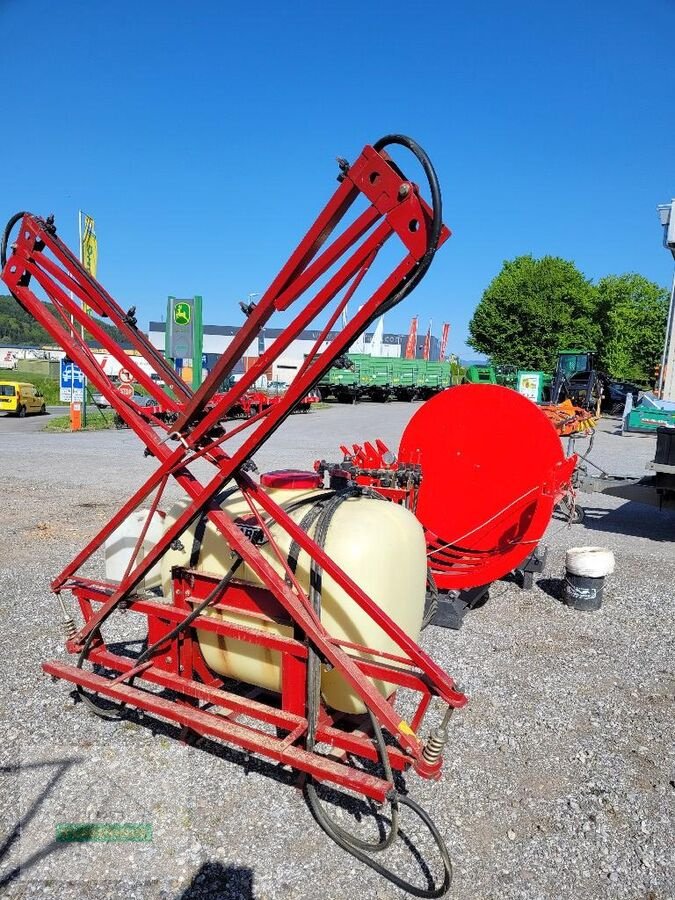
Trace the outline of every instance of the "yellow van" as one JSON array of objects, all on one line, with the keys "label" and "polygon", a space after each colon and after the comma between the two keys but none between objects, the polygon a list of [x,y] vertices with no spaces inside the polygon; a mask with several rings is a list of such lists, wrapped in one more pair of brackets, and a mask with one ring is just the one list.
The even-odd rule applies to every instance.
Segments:
[{"label": "yellow van", "polygon": [[45,414],[46,410],[44,396],[33,384],[10,381],[0,381],[0,411],[23,417],[29,413]]}]

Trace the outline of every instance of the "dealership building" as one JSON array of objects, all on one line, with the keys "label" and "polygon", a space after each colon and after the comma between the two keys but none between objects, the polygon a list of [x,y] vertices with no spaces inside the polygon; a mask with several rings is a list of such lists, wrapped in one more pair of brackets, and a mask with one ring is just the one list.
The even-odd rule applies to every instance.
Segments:
[{"label": "dealership building", "polygon": [[[299,336],[274,363],[272,371],[267,373],[270,379],[290,382],[313,347],[320,334],[320,330],[304,330]],[[203,330],[203,358],[204,368],[210,370],[219,356],[223,354],[239,331],[239,326],[204,325]],[[265,328],[254,342],[249,346],[235,369],[235,373],[242,372],[269,347],[282,332],[280,328]],[[407,334],[384,333],[382,337],[381,356],[402,357],[405,353],[408,338]],[[151,342],[162,353],[165,349],[166,323],[150,321],[148,335]],[[350,351],[369,353],[374,333],[370,332],[365,335],[365,344],[354,345]],[[432,335],[430,345],[430,359],[435,360],[439,359],[439,340]],[[416,357],[422,358],[424,349],[425,333],[417,337]],[[329,340],[335,338],[340,332],[335,331],[328,334]],[[321,350],[328,346],[328,339],[320,348]]]}]

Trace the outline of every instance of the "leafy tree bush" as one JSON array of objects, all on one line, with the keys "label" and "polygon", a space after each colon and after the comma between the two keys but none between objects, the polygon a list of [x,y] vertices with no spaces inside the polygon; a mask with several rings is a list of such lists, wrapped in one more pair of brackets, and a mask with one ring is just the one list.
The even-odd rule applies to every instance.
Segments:
[{"label": "leafy tree bush", "polygon": [[597,286],[600,318],[602,323],[602,337],[599,349],[601,364],[614,378],[647,384],[652,381],[655,367],[660,362],[666,328],[669,296],[668,291],[641,275],[633,273],[616,276],[611,274],[600,280]]},{"label": "leafy tree bush", "polygon": [[469,325],[470,346],[488,355],[496,364],[508,364],[552,372],[558,351],[565,347],[596,348],[602,334],[596,317],[597,293],[590,281],[572,263],[561,258],[548,256],[538,259],[528,255],[505,262],[501,271],[486,288]]},{"label": "leafy tree bush", "polygon": [[521,256],[504,263],[502,269],[485,290],[469,325],[469,345],[489,356],[495,364],[507,364],[553,372],[558,352],[565,349],[595,350],[598,354],[599,366],[615,378],[646,384],[650,382],[663,345],[669,296],[665,289],[638,274],[608,275],[595,285],[571,262],[558,257]]}]

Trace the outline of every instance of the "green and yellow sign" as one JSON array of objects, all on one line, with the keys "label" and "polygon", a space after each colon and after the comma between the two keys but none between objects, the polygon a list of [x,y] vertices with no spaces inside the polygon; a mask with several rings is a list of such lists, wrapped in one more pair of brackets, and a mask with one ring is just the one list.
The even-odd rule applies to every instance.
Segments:
[{"label": "green and yellow sign", "polygon": [[[168,300],[166,324],[165,353],[168,359],[172,359],[180,370],[184,366],[192,367],[192,386],[194,390],[201,384],[202,368],[201,363],[203,350],[202,303],[201,295],[190,298],[178,298],[170,296]],[[195,360],[199,361],[196,365]]]},{"label": "green and yellow sign", "polygon": [[185,326],[189,325],[192,317],[192,307],[188,302],[182,301],[177,301],[174,306],[173,315],[174,323],[180,326]]}]

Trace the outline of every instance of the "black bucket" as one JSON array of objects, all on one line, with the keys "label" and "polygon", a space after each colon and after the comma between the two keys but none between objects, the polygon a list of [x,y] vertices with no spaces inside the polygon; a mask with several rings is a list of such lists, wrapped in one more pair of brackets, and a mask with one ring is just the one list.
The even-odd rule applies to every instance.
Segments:
[{"label": "black bucket", "polygon": [[578,610],[591,611],[599,609],[602,604],[605,576],[597,577],[591,577],[567,572],[564,580],[562,597],[565,604]]},{"label": "black bucket", "polygon": [[606,575],[614,571],[614,558],[612,552],[604,548],[596,547],[574,547],[567,552],[565,563],[565,576],[561,600],[568,606],[581,611],[593,611],[601,608]]}]

